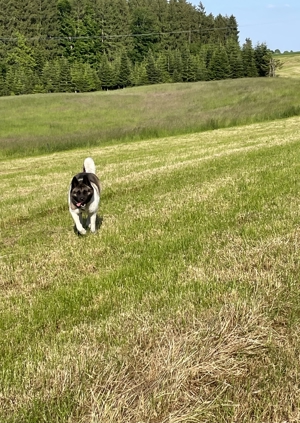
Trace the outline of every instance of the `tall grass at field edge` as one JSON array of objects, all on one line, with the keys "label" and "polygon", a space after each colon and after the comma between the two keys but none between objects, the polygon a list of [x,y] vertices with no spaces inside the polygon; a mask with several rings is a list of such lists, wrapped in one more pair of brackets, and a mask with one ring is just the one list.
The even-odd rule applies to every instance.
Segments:
[{"label": "tall grass at field edge", "polygon": [[0,131],[0,158],[7,158],[32,156],[79,148],[87,148],[175,135],[180,135],[261,122],[300,115],[300,102],[298,94],[300,83],[297,79],[289,80],[285,78],[255,78],[251,79],[232,80],[185,84],[171,84],[133,88],[118,91],[81,94],[65,94],[35,95],[11,98],[0,98],[0,109],[2,120]]}]

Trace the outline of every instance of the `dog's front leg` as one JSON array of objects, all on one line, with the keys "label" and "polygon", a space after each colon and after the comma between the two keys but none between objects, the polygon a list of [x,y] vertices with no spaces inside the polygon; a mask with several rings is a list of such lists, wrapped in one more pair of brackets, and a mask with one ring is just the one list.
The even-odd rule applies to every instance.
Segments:
[{"label": "dog's front leg", "polygon": [[96,220],[97,214],[95,213],[89,215],[89,226],[92,233],[96,232]]},{"label": "dog's front leg", "polygon": [[76,227],[79,233],[82,235],[86,234],[86,230],[83,228],[82,224],[81,213],[80,213],[76,210],[74,210],[70,209],[70,212],[74,221]]}]

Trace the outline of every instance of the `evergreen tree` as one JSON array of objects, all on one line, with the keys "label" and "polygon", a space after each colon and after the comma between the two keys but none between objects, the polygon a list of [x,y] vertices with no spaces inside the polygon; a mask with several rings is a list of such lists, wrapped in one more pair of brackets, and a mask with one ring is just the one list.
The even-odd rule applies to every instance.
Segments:
[{"label": "evergreen tree", "polygon": [[159,28],[158,21],[156,17],[149,8],[143,7],[138,7],[133,10],[132,15],[131,31],[134,37],[133,42],[133,47],[131,53],[131,58],[133,62],[137,61],[141,62],[147,55],[150,49],[154,52],[159,41],[159,35],[158,37]]},{"label": "evergreen tree", "polygon": [[59,18],[57,4],[57,0],[34,0],[35,24],[33,30],[33,46],[36,58],[37,57],[44,62],[41,65],[40,72],[47,59],[50,60],[62,53],[59,47],[59,42],[58,38],[60,33],[59,26]]},{"label": "evergreen tree", "polygon": [[227,26],[228,22],[228,18],[219,14],[218,14],[214,20],[214,29],[215,27],[214,34],[214,42],[219,44],[223,44],[224,46],[227,36],[228,29]]},{"label": "evergreen tree", "polygon": [[44,66],[41,78],[41,81],[44,87],[44,91],[48,93],[59,92],[60,78],[60,67],[59,60],[56,59],[52,61],[47,61]]},{"label": "evergreen tree", "polygon": [[18,32],[15,34],[16,38],[16,44],[11,48],[6,57],[6,61],[7,65],[12,66],[16,66],[21,67],[25,69],[29,69],[33,70],[36,65],[32,48],[29,47],[26,42],[26,38],[20,33]]},{"label": "evergreen tree", "polygon": [[149,83],[147,74],[146,65],[146,61],[145,59],[142,63],[137,62],[135,63],[132,68],[131,74],[130,76],[131,84],[135,86],[141,86],[146,85]]},{"label": "evergreen tree", "polygon": [[59,92],[71,92],[75,90],[72,86],[71,74],[70,65],[67,59],[62,57],[59,61],[59,67],[60,71],[59,78]]},{"label": "evergreen tree", "polygon": [[258,76],[262,77],[269,76],[269,71],[270,55],[270,51],[267,47],[265,43],[260,44],[259,42],[255,47],[254,51],[254,55],[256,67],[258,72]]},{"label": "evergreen tree", "polygon": [[75,28],[74,30],[75,25],[72,18],[72,8],[71,4],[69,0],[58,0],[57,6],[58,10],[58,17],[60,30],[59,37],[59,47],[64,57],[70,57],[74,46],[73,38],[75,37]]},{"label": "evergreen tree", "polygon": [[157,47],[157,51],[162,52],[169,49],[170,29],[168,18],[168,0],[148,0],[147,4],[151,11],[154,16],[156,16],[156,25],[158,36]]},{"label": "evergreen tree", "polygon": [[87,1],[83,10],[81,10],[81,6],[82,0],[78,0],[78,3],[76,13],[76,18],[77,22],[76,27],[76,32],[75,32],[77,39],[75,40],[71,55],[77,60],[81,60],[85,63],[96,64],[97,62],[97,56],[100,40],[96,38],[99,34],[99,29],[96,22],[95,15],[92,5]]},{"label": "evergreen tree", "polygon": [[8,79],[7,84],[8,90],[12,93],[17,95],[22,94],[28,94],[33,92],[34,87],[37,82],[37,78],[35,72],[36,63],[34,59],[33,50],[26,44],[26,38],[21,34],[16,32],[16,43],[7,53],[5,65],[9,72],[7,77]]},{"label": "evergreen tree", "polygon": [[207,45],[214,45],[217,43],[218,45],[218,42],[216,42],[215,23],[215,19],[213,15],[211,13],[206,17],[205,26],[202,30],[202,34],[204,37],[206,46]]},{"label": "evergreen tree", "polygon": [[6,86],[6,82],[2,74],[0,74],[0,96],[4,96],[8,95],[8,91]]},{"label": "evergreen tree", "polygon": [[257,67],[256,66],[254,50],[252,46],[252,41],[248,38],[243,45],[242,50],[242,55],[244,71],[244,76],[249,77],[257,77],[258,75]]},{"label": "evergreen tree", "polygon": [[[22,0],[0,0],[0,65],[1,71],[0,92],[20,94],[42,91],[51,92],[75,90],[86,91],[99,89],[99,76],[104,82],[103,89],[111,89],[124,86],[150,83],[204,80],[211,78],[266,76],[275,72],[276,62],[271,60],[269,50],[265,44],[259,44],[253,49],[251,40],[247,39],[241,50],[238,40],[239,32],[235,16],[207,15],[202,2],[196,7],[187,0]],[[78,63],[82,63],[82,71],[79,74]],[[226,52],[222,51],[220,45],[226,48]],[[228,74],[228,61],[230,69]]]},{"label": "evergreen tree", "polygon": [[192,37],[194,40],[194,30],[197,29],[197,24],[196,13],[195,9],[191,4],[186,2],[186,0],[170,0],[169,5],[168,24],[170,32],[169,41],[169,45],[172,50],[182,48],[182,45],[186,44],[187,42],[189,46],[192,42]]},{"label": "evergreen tree", "polygon": [[239,41],[239,34],[238,25],[236,19],[232,14],[229,18],[228,23],[228,28],[227,35],[226,39],[233,39],[237,44]]},{"label": "evergreen tree", "polygon": [[182,60],[182,68],[181,73],[182,81],[185,82],[189,82],[196,81],[196,69],[195,62],[189,50],[188,45],[186,45],[182,52],[181,56]]},{"label": "evergreen tree", "polygon": [[130,85],[130,69],[131,71],[130,61],[125,50],[124,50],[121,55],[120,59],[120,63],[118,75],[117,80],[117,85],[122,88],[123,88]]},{"label": "evergreen tree", "polygon": [[226,49],[230,67],[230,77],[233,78],[241,78],[244,76],[244,72],[242,56],[240,47],[238,43],[236,42],[234,38],[229,38],[226,43]]},{"label": "evergreen tree", "polygon": [[96,0],[94,3],[95,18],[98,30],[97,45],[98,53],[102,54],[106,53],[110,60],[115,60],[120,55],[123,50],[131,51],[133,43],[133,39],[130,35],[131,31],[130,24],[131,26],[131,19],[128,2],[125,0]]},{"label": "evergreen tree", "polygon": [[226,50],[224,46],[223,45],[219,45],[214,51],[212,58],[209,65],[209,75],[210,79],[217,80],[225,79],[230,77],[230,68]]},{"label": "evergreen tree", "polygon": [[208,44],[204,44],[201,48],[201,52],[203,55],[205,61],[206,69],[209,69],[211,60],[212,60],[213,55],[216,48],[215,44],[210,43]]},{"label": "evergreen tree", "polygon": [[80,62],[75,61],[71,66],[70,70],[71,78],[72,85],[74,89],[74,92],[85,92],[86,90],[86,86],[83,74],[83,64]]},{"label": "evergreen tree", "polygon": [[177,49],[178,50],[175,50],[171,56],[172,59],[170,61],[170,74],[172,77],[173,82],[182,82],[182,73],[183,67],[181,51]]},{"label": "evergreen tree", "polygon": [[156,64],[156,62],[152,51],[150,50],[147,57],[146,64],[146,68],[148,80],[150,84],[156,84],[160,82],[160,72],[158,67]]},{"label": "evergreen tree", "polygon": [[97,74],[95,70],[87,63],[76,62],[72,64],[70,71],[72,84],[75,92],[87,92],[99,90],[101,87],[99,79]]},{"label": "evergreen tree", "polygon": [[99,73],[99,78],[101,82],[102,89],[106,90],[115,88],[115,82],[116,78],[115,74],[115,70],[111,62],[110,63],[106,54],[104,54],[101,61]]},{"label": "evergreen tree", "polygon": [[238,26],[236,20],[236,19],[233,15],[229,16],[231,17],[219,15],[215,18],[214,23],[215,30],[213,35],[215,41],[224,45],[225,45],[227,40],[231,39],[238,43],[238,33],[239,35]]},{"label": "evergreen tree", "polygon": [[156,65],[159,72],[160,78],[160,82],[165,83],[171,82],[171,78],[168,70],[169,64],[168,66],[169,56],[166,52],[163,52],[159,54],[156,61]]},{"label": "evergreen tree", "polygon": [[194,66],[195,68],[195,73],[196,81],[206,81],[208,77],[207,75],[207,71],[205,63],[205,59],[204,55],[201,50],[200,53],[197,55],[193,57]]}]

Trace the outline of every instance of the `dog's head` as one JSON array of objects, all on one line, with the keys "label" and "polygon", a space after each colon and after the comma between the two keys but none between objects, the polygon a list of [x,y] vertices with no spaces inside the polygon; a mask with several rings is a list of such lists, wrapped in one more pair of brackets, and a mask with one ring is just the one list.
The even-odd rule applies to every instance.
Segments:
[{"label": "dog's head", "polygon": [[94,191],[92,186],[87,175],[83,174],[79,176],[78,175],[73,177],[71,184],[71,200],[74,205],[78,208],[83,209],[85,209],[86,205],[90,202],[93,196]]}]

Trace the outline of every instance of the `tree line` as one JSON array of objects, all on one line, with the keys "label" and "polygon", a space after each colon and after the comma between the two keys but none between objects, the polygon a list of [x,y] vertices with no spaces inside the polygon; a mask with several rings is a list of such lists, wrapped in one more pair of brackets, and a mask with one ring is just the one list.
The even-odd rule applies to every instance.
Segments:
[{"label": "tree line", "polygon": [[270,61],[271,53],[265,44],[252,45],[252,41],[248,38],[240,47],[238,26],[234,16],[227,16],[207,14],[201,1],[197,7],[184,0],[22,0],[0,0],[0,95],[13,95],[43,92],[83,92],[159,83],[203,81],[231,78],[266,76],[270,75]]}]

